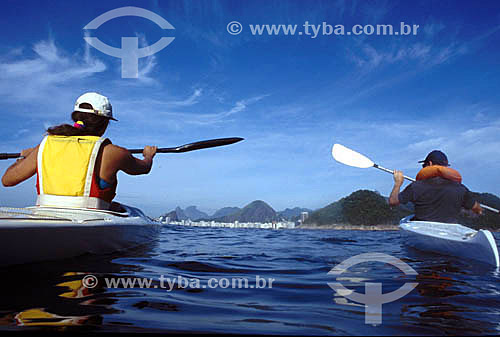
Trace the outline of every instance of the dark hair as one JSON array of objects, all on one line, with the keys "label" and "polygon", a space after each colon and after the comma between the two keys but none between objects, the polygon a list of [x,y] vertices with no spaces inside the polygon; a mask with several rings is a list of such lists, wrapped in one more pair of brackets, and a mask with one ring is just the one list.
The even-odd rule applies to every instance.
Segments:
[{"label": "dark hair", "polygon": [[[82,112],[78,111],[74,111],[71,116],[73,122],[82,121],[85,126],[81,128],[77,128],[72,125],[64,124],[48,128],[47,132],[51,135],[72,136],[102,136],[104,133],[109,123],[109,118],[90,113]],[[86,109],[92,109],[91,105],[87,103],[83,103],[78,107]]]}]

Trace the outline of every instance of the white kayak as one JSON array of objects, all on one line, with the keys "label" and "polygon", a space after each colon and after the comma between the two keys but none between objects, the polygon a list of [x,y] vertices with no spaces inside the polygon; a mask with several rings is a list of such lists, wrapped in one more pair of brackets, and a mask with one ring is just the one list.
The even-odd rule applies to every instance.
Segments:
[{"label": "white kayak", "polygon": [[147,217],[137,208],[122,205],[125,212],[118,212],[98,210],[48,207],[29,207],[19,209],[0,207],[0,266],[4,266],[75,257],[86,253],[101,254],[109,253],[145,244],[152,240],[159,232],[161,225]]},{"label": "white kayak", "polygon": [[411,246],[420,250],[430,251],[452,256],[473,260],[498,267],[500,266],[498,249],[493,236],[491,232],[487,230],[481,230],[477,231],[459,224],[454,224],[420,221],[411,221],[412,216],[408,216],[400,221],[401,234],[406,238],[406,243]]}]

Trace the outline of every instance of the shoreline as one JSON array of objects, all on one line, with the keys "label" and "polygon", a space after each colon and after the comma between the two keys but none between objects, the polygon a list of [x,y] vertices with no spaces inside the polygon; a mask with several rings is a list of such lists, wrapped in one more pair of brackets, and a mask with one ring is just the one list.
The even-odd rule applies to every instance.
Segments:
[{"label": "shoreline", "polygon": [[302,225],[295,228],[296,229],[320,230],[324,229],[333,230],[351,230],[372,231],[399,231],[399,225],[325,225],[321,226],[317,225]]}]

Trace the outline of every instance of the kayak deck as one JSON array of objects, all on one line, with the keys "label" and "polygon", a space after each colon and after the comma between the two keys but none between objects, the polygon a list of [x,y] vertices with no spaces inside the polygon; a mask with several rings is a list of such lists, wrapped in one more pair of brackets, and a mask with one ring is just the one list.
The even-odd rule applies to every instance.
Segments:
[{"label": "kayak deck", "polygon": [[121,250],[144,244],[150,242],[159,232],[161,225],[145,216],[139,209],[123,205],[125,212],[118,212],[95,210],[45,207],[30,207],[22,209],[4,208],[0,207],[0,266],[5,266],[74,257],[88,253],[103,254]]},{"label": "kayak deck", "polygon": [[500,266],[498,250],[495,240],[491,232],[484,230],[477,231],[459,224],[451,224],[434,222],[418,221],[411,221],[412,215],[401,220],[400,225],[401,233],[406,239],[408,245],[421,250],[425,250],[477,261],[498,267]]},{"label": "kayak deck", "polygon": [[135,208],[127,206],[124,207],[125,212],[118,212],[103,210],[95,210],[79,208],[49,207],[42,207],[32,206],[34,207],[18,208],[14,208],[0,207],[0,223],[5,224],[17,224],[23,221],[34,223],[44,223],[47,221],[63,221],[77,223],[81,223],[91,221],[106,220],[110,220],[118,218],[146,217],[141,211]]}]

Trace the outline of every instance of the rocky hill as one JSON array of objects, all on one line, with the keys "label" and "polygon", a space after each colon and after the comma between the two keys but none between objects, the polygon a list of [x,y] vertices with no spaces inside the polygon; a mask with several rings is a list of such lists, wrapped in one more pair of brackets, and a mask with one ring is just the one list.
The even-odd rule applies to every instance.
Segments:
[{"label": "rocky hill", "polygon": [[215,219],[230,215],[234,214],[241,210],[239,207],[224,207],[224,208],[217,210],[211,217],[210,215],[210,219]]},{"label": "rocky hill", "polygon": [[263,201],[257,200],[247,205],[242,209],[232,214],[219,218],[214,219],[215,221],[224,222],[232,222],[236,221],[243,222],[270,222],[278,220],[278,216],[276,212],[273,208]]},{"label": "rocky hill", "polygon": [[183,212],[187,218],[191,219],[191,220],[195,221],[199,219],[204,219],[208,218],[208,214],[205,213],[197,209],[196,206],[188,206]]}]

